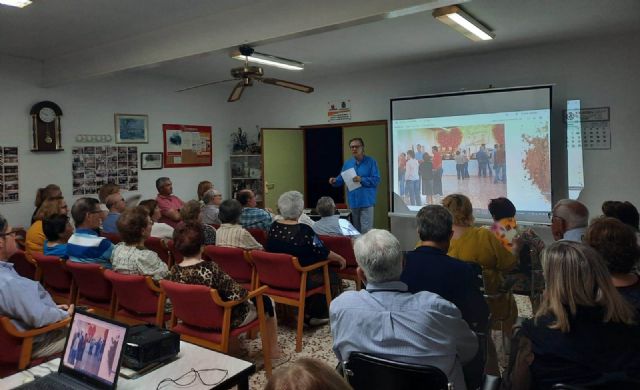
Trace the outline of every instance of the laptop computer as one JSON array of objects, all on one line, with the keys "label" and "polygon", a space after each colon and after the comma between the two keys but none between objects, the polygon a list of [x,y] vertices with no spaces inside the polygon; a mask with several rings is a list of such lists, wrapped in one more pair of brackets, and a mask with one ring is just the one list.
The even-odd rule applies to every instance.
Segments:
[{"label": "laptop computer", "polygon": [[51,373],[19,387],[17,389],[66,389],[71,388],[108,390],[115,389],[122,360],[124,345],[128,330],[127,325],[83,311],[76,311],[71,322],[58,372]]}]

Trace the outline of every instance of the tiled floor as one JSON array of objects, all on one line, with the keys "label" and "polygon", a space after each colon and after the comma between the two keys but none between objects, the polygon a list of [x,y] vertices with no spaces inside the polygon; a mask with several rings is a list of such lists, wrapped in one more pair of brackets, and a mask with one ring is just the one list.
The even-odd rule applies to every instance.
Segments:
[{"label": "tiled floor", "polygon": [[[332,339],[329,325],[304,330],[303,343],[303,348],[301,353],[295,353],[295,324],[288,321],[281,320],[279,326],[279,343],[285,352],[291,356],[290,361],[282,366],[285,366],[302,357],[312,357],[327,362],[331,367],[335,367],[338,362],[332,350]],[[256,361],[259,357],[261,361],[261,340],[258,338],[254,340],[245,340],[244,345],[248,350],[250,355],[254,355],[257,357],[247,359]],[[531,317],[531,306],[528,297],[522,296],[516,296],[516,300],[520,317]],[[264,369],[258,367],[259,371],[250,378],[250,389],[262,389],[267,382]],[[493,337],[495,341],[501,365],[505,366],[507,360],[503,350],[499,332],[494,332]]]}]

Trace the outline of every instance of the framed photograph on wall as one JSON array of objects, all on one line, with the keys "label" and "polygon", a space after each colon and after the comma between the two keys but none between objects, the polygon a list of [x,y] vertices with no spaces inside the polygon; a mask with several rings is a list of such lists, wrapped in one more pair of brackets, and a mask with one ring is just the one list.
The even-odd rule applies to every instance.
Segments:
[{"label": "framed photograph on wall", "polygon": [[148,115],[128,114],[120,114],[116,113],[114,116],[115,128],[115,142],[120,144],[131,143],[148,143]]},{"label": "framed photograph on wall", "polygon": [[141,160],[141,170],[163,169],[163,152],[152,152],[150,153],[141,153],[140,162]]}]

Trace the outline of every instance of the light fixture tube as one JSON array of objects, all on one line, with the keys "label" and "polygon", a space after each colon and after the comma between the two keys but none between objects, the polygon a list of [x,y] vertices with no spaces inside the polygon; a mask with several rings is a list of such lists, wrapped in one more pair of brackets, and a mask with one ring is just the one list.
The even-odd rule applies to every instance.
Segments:
[{"label": "light fixture tube", "polygon": [[455,29],[470,39],[477,41],[484,41],[493,39],[496,36],[488,28],[457,6],[450,6],[448,7],[444,7],[434,10],[433,16],[440,21]]},{"label": "light fixture tube", "polygon": [[266,54],[254,52],[249,56],[243,56],[239,51],[235,51],[231,54],[232,58],[243,61],[246,59],[250,62],[252,62],[276,67],[289,70],[304,70],[304,64],[300,62],[292,60]]},{"label": "light fixture tube", "polygon": [[32,3],[32,1],[28,0],[0,0],[0,4],[22,8]]}]

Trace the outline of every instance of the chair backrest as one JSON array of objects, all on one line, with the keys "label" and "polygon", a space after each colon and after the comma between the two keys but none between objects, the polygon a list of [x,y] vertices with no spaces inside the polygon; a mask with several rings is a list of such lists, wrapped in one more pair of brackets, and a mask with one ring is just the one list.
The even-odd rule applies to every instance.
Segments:
[{"label": "chair backrest", "polygon": [[111,300],[112,290],[111,283],[104,277],[102,268],[99,264],[81,263],[71,261],[67,261],[65,265],[70,272],[81,296],[97,302],[107,302]]},{"label": "chair backrest", "polygon": [[251,264],[245,260],[245,250],[240,248],[226,247],[222,247],[211,245],[206,245],[204,252],[203,257],[216,263],[228,274],[236,281],[242,283],[250,282],[252,278],[253,268]]},{"label": "chair backrest", "polygon": [[266,245],[267,239],[267,234],[264,230],[255,228],[248,228],[250,229],[246,229],[255,239],[258,243],[260,243],[263,247]]},{"label": "chair backrest", "polygon": [[118,306],[134,313],[145,314],[156,313],[157,309],[158,299],[159,294],[152,291],[147,285],[146,276],[138,275],[130,275],[118,273],[111,270],[105,270],[104,273],[105,278],[110,281],[114,292],[118,300]]},{"label": "chair backrest", "polygon": [[326,247],[332,251],[342,256],[346,260],[347,266],[352,267],[357,267],[358,265],[356,261],[355,256],[353,249],[353,245],[352,241],[349,237],[341,236],[331,236],[321,235],[319,237]]},{"label": "chair backrest", "polygon": [[172,302],[174,315],[186,325],[207,329],[218,329],[222,327],[224,308],[216,305],[212,298],[211,293],[212,289],[207,286],[186,284],[174,282],[167,280],[160,280],[161,287]]},{"label": "chair backrest", "polygon": [[384,389],[393,389],[397,390],[408,389],[441,390],[446,390],[450,387],[446,374],[436,367],[432,366],[417,365],[393,361],[358,352],[352,352],[342,370],[347,380],[354,390],[368,390],[377,388]]},{"label": "chair backrest", "polygon": [[173,259],[173,264],[177,264],[181,263],[183,259],[183,255],[178,251],[176,249],[173,240],[169,240],[167,243],[167,247]]},{"label": "chair backrest", "polygon": [[38,253],[33,253],[32,255],[34,260],[37,264],[37,266],[41,273],[42,277],[41,283],[47,287],[59,291],[68,291],[71,287],[72,279],[72,275],[65,267],[65,261],[56,256],[48,256]]},{"label": "chair backrest", "polygon": [[258,274],[258,278],[261,284],[265,284],[272,288],[290,290],[299,290],[301,281],[301,273],[294,268],[292,260],[296,258],[288,254],[272,253],[258,250],[250,251],[251,261],[255,264]]},{"label": "chair backrest", "polygon": [[144,244],[145,248],[146,248],[157,253],[161,260],[165,263],[169,265],[170,259],[170,255],[169,250],[167,244],[167,240],[155,237],[150,237],[145,240]]},{"label": "chair backrest", "polygon": [[22,250],[18,249],[13,255],[9,257],[8,261],[14,264],[14,268],[18,274],[26,278],[30,279],[35,280],[36,270],[36,265],[27,259],[26,253]]},{"label": "chair backrest", "polygon": [[101,231],[100,236],[107,238],[109,240],[115,245],[121,242],[121,238],[119,234],[117,233],[112,233],[102,232]]}]

